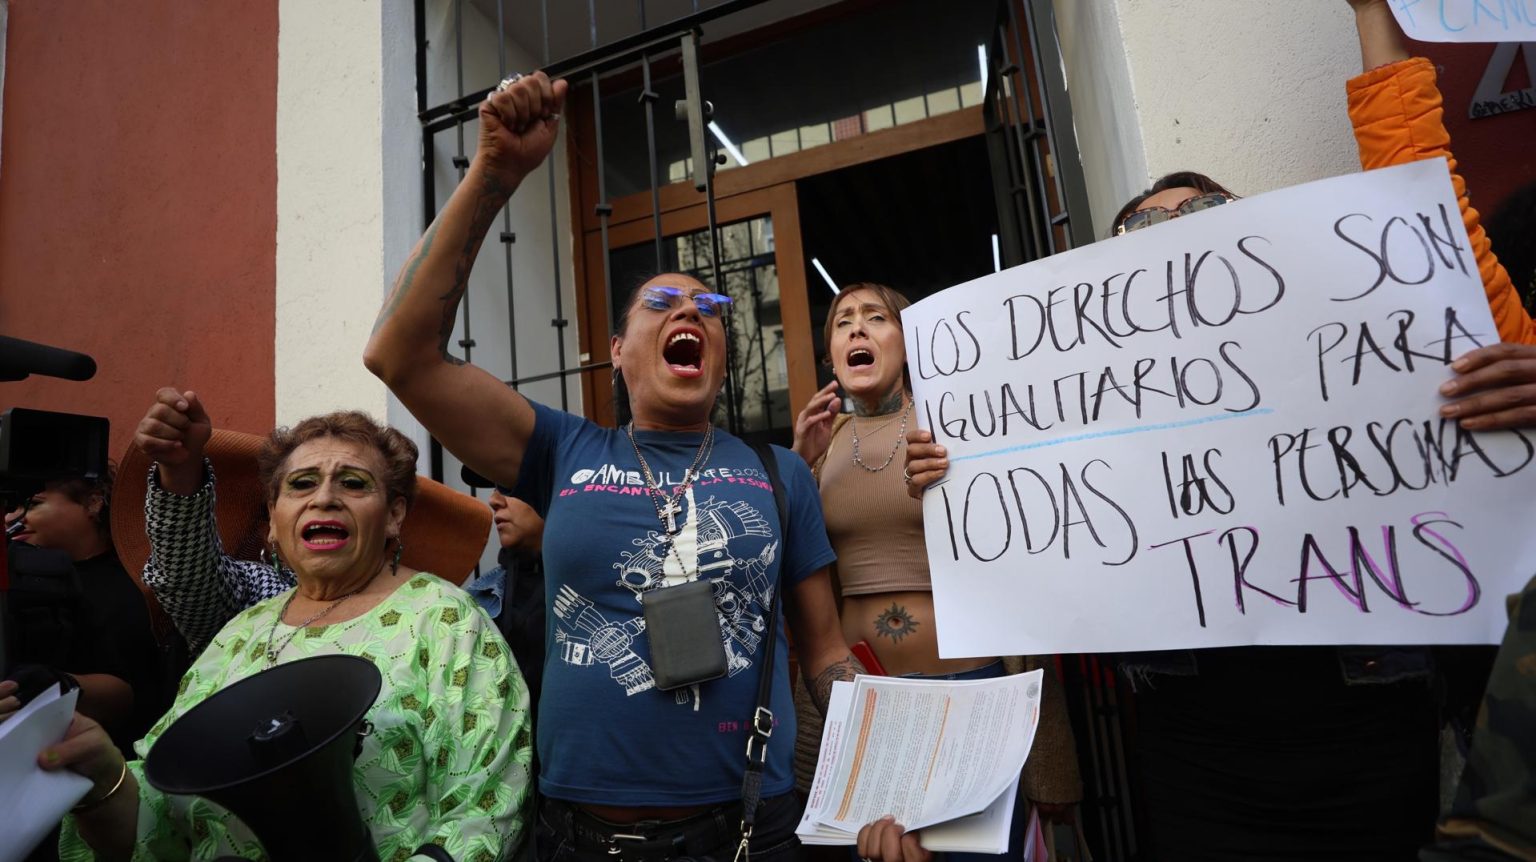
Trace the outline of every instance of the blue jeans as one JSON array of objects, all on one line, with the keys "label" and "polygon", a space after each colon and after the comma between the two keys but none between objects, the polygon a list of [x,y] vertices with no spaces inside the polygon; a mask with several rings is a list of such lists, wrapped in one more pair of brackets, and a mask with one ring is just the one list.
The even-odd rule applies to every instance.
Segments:
[{"label": "blue jeans", "polygon": [[926,674],[916,673],[904,674],[899,678],[908,679],[956,681],[979,680],[997,678],[1007,675],[1003,663],[1000,659],[971,670],[946,674]]}]

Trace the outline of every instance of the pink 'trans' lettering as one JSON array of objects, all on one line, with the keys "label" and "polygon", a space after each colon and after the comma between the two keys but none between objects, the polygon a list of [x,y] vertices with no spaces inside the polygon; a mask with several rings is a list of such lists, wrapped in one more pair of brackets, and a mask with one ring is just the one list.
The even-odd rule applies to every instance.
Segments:
[{"label": "pink 'trans' lettering", "polygon": [[[1409,535],[1418,545],[1450,565],[1455,574],[1465,581],[1465,600],[1450,610],[1429,609],[1413,598],[1404,576],[1407,570],[1396,525],[1380,525],[1381,551],[1375,551],[1364,539],[1360,528],[1348,524],[1343,528],[1347,541],[1343,556],[1328,548],[1324,540],[1309,532],[1300,541],[1300,572],[1288,582],[1296,585],[1294,601],[1257,585],[1249,577],[1249,567],[1261,545],[1258,528],[1250,526],[1233,527],[1221,533],[1214,541],[1225,545],[1230,557],[1236,611],[1246,616],[1245,594],[1253,591],[1283,607],[1294,608],[1299,615],[1315,609],[1320,597],[1309,593],[1309,582],[1329,581],[1344,601],[1362,615],[1381,611],[1369,602],[1373,593],[1378,591],[1400,609],[1425,616],[1446,617],[1461,615],[1478,606],[1482,587],[1463,553],[1448,536],[1447,526],[1461,531],[1463,525],[1441,510],[1411,515]],[[1180,545],[1191,583],[1196,621],[1201,629],[1208,626],[1202,577],[1210,574],[1201,569],[1196,541],[1217,531],[1207,530],[1147,546],[1151,549]],[[1349,563],[1340,567],[1329,559],[1329,552]],[[1428,567],[1422,562],[1413,567],[1416,578]],[[1246,547],[1239,549],[1238,535],[1247,536]]]}]

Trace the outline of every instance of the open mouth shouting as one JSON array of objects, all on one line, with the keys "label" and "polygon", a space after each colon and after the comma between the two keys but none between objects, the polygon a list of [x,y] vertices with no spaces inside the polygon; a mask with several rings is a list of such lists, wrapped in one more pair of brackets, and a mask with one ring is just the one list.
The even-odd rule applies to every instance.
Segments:
[{"label": "open mouth shouting", "polygon": [[858,347],[851,350],[847,355],[846,361],[850,368],[873,365],[876,360],[872,352],[866,348]]},{"label": "open mouth shouting", "polygon": [[702,333],[696,329],[685,327],[674,331],[667,339],[662,352],[662,356],[670,371],[679,377],[694,378],[701,376],[703,372],[703,348]]},{"label": "open mouth shouting", "polygon": [[351,534],[341,522],[333,520],[319,520],[306,523],[301,532],[302,543],[308,549],[314,551],[327,551],[338,550],[346,545]]}]

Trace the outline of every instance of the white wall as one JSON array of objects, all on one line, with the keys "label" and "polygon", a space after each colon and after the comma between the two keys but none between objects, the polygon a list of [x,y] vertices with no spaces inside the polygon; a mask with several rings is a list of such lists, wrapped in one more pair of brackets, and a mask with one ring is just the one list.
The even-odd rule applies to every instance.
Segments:
[{"label": "white wall", "polygon": [[[559,338],[549,322],[557,317],[555,295],[557,271],[565,328],[565,366],[578,364],[576,295],[564,127],[550,160],[526,179],[509,203],[510,227],[498,216],[471,272],[466,298],[473,342],[471,361],[503,380],[512,379],[506,249],[498,235],[508,228],[517,236],[511,247],[513,289],[519,378],[559,370]],[[432,106],[493,85],[502,77],[495,22],[470,3],[463,3],[463,89],[459,89],[454,2],[433,0],[427,4],[428,100]],[[460,179],[452,159],[459,151],[458,134],[452,128],[434,136],[433,155],[436,204],[444,203]],[[509,39],[504,45],[506,70],[527,72],[542,64],[540,59]],[[557,379],[525,385],[520,390],[531,399],[560,408],[562,387]],[[445,483],[467,491],[459,479],[460,461],[444,452]],[[572,376],[564,386],[570,411],[581,413],[580,379]],[[474,120],[463,127],[463,154],[473,158],[478,127]],[[462,357],[463,319],[462,312],[449,349]],[[494,565],[496,546],[490,542],[482,559],[482,567]],[[554,175],[556,211],[550,218],[550,172]],[[418,441],[426,455],[425,434]]]},{"label": "white wall", "polygon": [[[576,293],[572,266],[573,242],[570,220],[565,125],[549,160],[526,179],[506,208],[516,241],[511,247],[519,377],[525,377],[559,370],[558,337],[549,322],[556,318],[556,252],[559,260],[558,277],[563,317],[571,323],[565,328],[565,366],[577,365]],[[512,379],[505,246],[498,240],[504,221],[498,217],[473,268],[466,298],[474,342],[471,361],[503,380]],[[434,0],[427,5],[429,104],[439,104],[459,96],[453,2]],[[463,93],[493,86],[501,77],[495,23],[472,4],[462,4],[463,24]],[[451,161],[459,151],[458,136],[453,129],[437,133],[432,144],[437,204],[445,202],[460,178]],[[542,64],[539,59],[510,39],[504,46],[507,70],[526,72]],[[561,406],[559,381],[529,384],[521,390],[532,399],[557,407]],[[464,154],[472,159],[479,125],[474,120],[463,127]],[[566,383],[568,403],[574,412],[580,412],[581,394],[579,379],[573,376]],[[462,356],[463,318],[462,313],[450,349]],[[549,185],[553,169],[557,212],[551,218]]]},{"label": "white wall", "polygon": [[1110,219],[1123,201],[1165,173],[1185,169],[1203,172],[1245,196],[1358,169],[1358,157],[1346,112],[1344,82],[1361,68],[1351,12],[1341,0],[1288,0],[1282,4],[1248,0],[1057,0],[1057,18],[1097,235],[1103,235]]},{"label": "white wall", "polygon": [[1144,144],[1131,86],[1129,62],[1120,30],[1120,18],[1116,5],[1102,0],[1056,0],[1055,15],[1079,150],[1087,188],[1094,236],[1102,236],[1110,218],[1126,200],[1147,185],[1148,171]]},{"label": "white wall", "polygon": [[[383,220],[383,280],[371,300],[375,306],[380,305],[423,230],[421,136],[416,104],[416,43],[412,0],[385,0],[382,12],[381,39],[383,134],[381,145],[384,182],[381,209]],[[420,423],[391,395],[385,391],[387,421],[417,442],[422,472],[426,472],[427,433]]]},{"label": "white wall", "polygon": [[[275,412],[279,424],[343,407],[363,409],[381,418],[387,414],[386,390],[363,368],[361,359],[386,278],[383,201],[387,184],[383,148],[385,129],[383,47],[385,34],[380,4],[280,0],[276,131],[277,159],[277,210]],[[383,10],[403,5],[409,14],[409,0],[385,0]]]}]

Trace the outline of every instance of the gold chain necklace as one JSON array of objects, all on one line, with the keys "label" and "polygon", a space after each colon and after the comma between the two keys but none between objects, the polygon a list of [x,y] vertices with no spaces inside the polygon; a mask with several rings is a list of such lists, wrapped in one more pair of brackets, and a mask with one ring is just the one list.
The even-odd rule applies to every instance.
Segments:
[{"label": "gold chain necklace", "polygon": [[[906,435],[907,422],[915,401],[909,400],[901,415],[901,424],[896,439],[888,456],[880,466],[874,467],[867,464],[862,460],[860,451],[861,443],[858,432],[857,419],[851,419],[849,423],[852,436],[852,459],[853,463],[871,473],[881,472],[891,464],[896,454],[904,442]],[[888,421],[877,428],[875,432],[882,430],[889,425],[892,420]]]},{"label": "gold chain necklace", "polygon": [[269,667],[275,666],[278,656],[300,632],[330,613],[343,602],[366,589],[378,575],[378,570],[362,586],[334,600],[321,610],[295,626],[293,631],[286,635],[281,642],[274,647],[273,642],[277,628],[298,592],[297,586],[284,602],[269,631],[265,656]]}]

